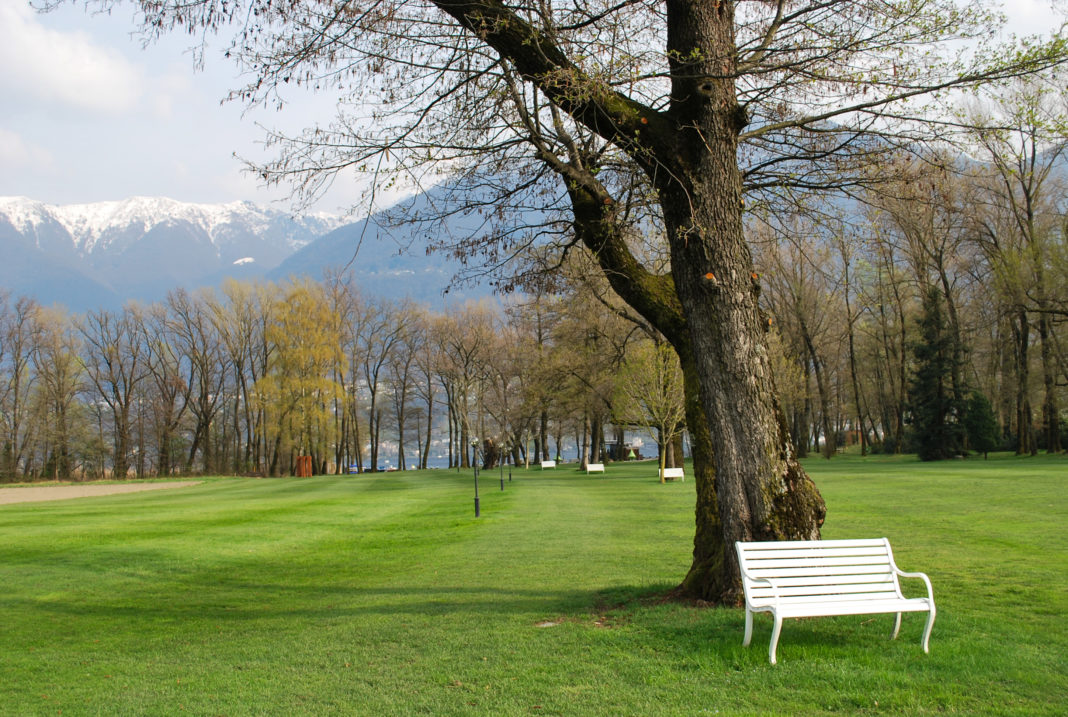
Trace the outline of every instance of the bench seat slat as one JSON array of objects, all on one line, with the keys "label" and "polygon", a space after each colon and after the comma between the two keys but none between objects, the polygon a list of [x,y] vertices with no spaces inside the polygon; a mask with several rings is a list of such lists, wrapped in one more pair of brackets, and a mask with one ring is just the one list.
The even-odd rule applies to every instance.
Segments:
[{"label": "bench seat slat", "polygon": [[[853,574],[838,576],[828,576],[824,575],[793,577],[780,577],[775,579],[775,584],[780,587],[858,585],[887,584],[894,586],[898,585],[890,574],[884,572],[875,574]],[[755,591],[765,589],[765,584],[761,582],[755,582],[752,586]]]},{"label": "bench seat slat", "polygon": [[762,560],[753,562],[746,560],[746,569],[754,568],[761,569],[771,568],[775,569],[784,568],[844,566],[867,565],[885,566],[889,570],[889,559],[885,554],[880,556],[840,557],[816,557],[805,559],[794,558]]},{"label": "bench seat slat", "polygon": [[785,586],[831,584],[852,584],[882,582],[894,582],[892,573],[883,570],[877,571],[860,573],[856,572],[841,573],[837,572],[831,573],[823,573],[795,576],[789,576],[778,574],[775,578],[776,585]]},{"label": "bench seat slat", "polygon": [[762,585],[755,585],[751,591],[754,597],[764,595],[777,595],[781,596],[802,595],[832,595],[850,593],[888,592],[897,595],[897,584],[891,581],[884,581],[879,583],[847,584],[824,583],[812,585],[806,585],[772,588]]},{"label": "bench seat slat", "polygon": [[782,588],[777,591],[769,589],[752,590],[752,600],[772,599],[777,595],[780,599],[789,600],[793,598],[808,599],[833,599],[838,596],[847,596],[852,599],[862,599],[866,596],[885,597],[897,597],[896,586],[890,582],[876,585],[842,586],[829,585]]},{"label": "bench seat slat", "polygon": [[747,559],[756,562],[787,558],[799,558],[808,559],[828,557],[877,556],[886,556],[885,546],[859,546],[852,547],[814,548],[782,550],[766,550],[756,549],[748,551]]},{"label": "bench seat slat", "polygon": [[828,540],[810,541],[806,540],[794,541],[750,542],[741,542],[748,554],[754,550],[759,551],[787,550],[800,548],[813,549],[844,547],[885,547],[883,539],[859,539],[855,540]]},{"label": "bench seat slat", "polygon": [[889,574],[888,565],[847,565],[845,566],[826,566],[779,568],[775,569],[753,568],[748,570],[748,574],[754,578],[765,577],[780,577],[784,578],[802,576],[822,576],[877,575]]}]

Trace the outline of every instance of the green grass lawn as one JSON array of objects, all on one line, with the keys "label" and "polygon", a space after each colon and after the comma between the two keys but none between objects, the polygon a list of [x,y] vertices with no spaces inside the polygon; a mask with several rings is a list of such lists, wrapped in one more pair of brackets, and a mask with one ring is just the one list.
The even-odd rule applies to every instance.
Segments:
[{"label": "green grass lawn", "polygon": [[570,469],[518,471],[502,493],[495,473],[482,475],[482,518],[474,519],[471,475],[442,471],[305,479],[210,479],[192,488],[0,507],[0,714],[86,714],[631,715],[888,714],[1059,715],[1068,710],[1068,501],[1065,497],[1068,459],[998,457],[925,465],[912,458],[841,458],[807,463],[829,506],[824,538],[888,536],[901,568],[930,574],[939,611],[928,656],[918,646],[925,615],[905,615],[901,638],[888,642],[891,615],[787,621],[774,668],[766,662],[771,620],[758,615],[752,648],[741,648],[743,611],[658,603],[653,597],[677,583],[688,567],[692,536],[693,484],[657,484],[653,464],[608,467],[607,477],[587,477]]}]

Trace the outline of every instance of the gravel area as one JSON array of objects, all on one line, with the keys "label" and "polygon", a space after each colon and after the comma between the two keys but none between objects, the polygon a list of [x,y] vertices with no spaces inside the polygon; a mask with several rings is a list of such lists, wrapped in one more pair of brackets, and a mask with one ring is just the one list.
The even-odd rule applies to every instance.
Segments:
[{"label": "gravel area", "polygon": [[88,484],[53,486],[39,486],[0,488],[0,505],[15,503],[47,501],[135,492],[192,486],[201,481],[174,481],[169,482],[106,484]]}]

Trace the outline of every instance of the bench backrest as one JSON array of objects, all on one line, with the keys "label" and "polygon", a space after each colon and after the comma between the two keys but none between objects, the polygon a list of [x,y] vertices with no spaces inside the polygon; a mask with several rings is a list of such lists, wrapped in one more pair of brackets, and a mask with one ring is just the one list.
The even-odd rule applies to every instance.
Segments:
[{"label": "bench backrest", "polygon": [[556,468],[556,460],[545,460],[540,463],[542,469],[549,468]]},{"label": "bench backrest", "polygon": [[676,468],[663,468],[663,476],[666,478],[680,478],[684,477],[684,469],[680,467]]},{"label": "bench backrest", "polygon": [[[780,602],[817,602],[827,600],[875,600],[902,597],[888,539],[861,540],[790,541],[770,542],[737,542],[736,546],[746,598],[751,602],[767,602],[777,594]],[[766,583],[758,582],[756,578],[773,579],[779,589],[773,589]]]}]

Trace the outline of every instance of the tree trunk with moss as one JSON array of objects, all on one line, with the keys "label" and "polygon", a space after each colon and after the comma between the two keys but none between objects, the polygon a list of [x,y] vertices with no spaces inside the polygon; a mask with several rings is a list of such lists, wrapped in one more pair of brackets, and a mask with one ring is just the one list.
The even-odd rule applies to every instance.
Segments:
[{"label": "tree trunk with moss", "polygon": [[672,64],[673,104],[670,113],[674,130],[653,141],[676,146],[664,155],[674,157],[672,171],[655,175],[670,245],[674,285],[689,329],[703,405],[709,424],[716,478],[715,491],[730,574],[737,574],[733,543],[739,540],[816,539],[826,511],[821,496],[798,462],[777,400],[764,334],[767,324],[758,307],[759,286],[744,233],[742,181],[737,162],[738,136],[748,119],[737,101],[730,58],[735,57],[731,4],[668,2],[675,21],[669,25],[668,48]]}]

